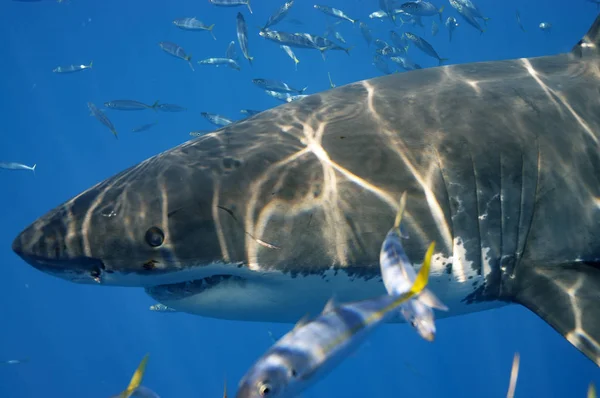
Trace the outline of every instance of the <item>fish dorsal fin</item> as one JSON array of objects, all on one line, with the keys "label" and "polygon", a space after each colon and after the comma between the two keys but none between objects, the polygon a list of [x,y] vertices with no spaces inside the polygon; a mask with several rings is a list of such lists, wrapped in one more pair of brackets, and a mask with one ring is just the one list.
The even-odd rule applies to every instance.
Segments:
[{"label": "fish dorsal fin", "polygon": [[326,314],[327,313],[335,310],[336,306],[336,302],[334,297],[333,297],[329,299],[324,308],[322,312],[322,314]]},{"label": "fish dorsal fin", "polygon": [[406,204],[406,192],[403,192],[403,193],[400,200],[399,205],[394,224],[394,229],[399,229]]},{"label": "fish dorsal fin", "polygon": [[590,53],[596,55],[600,54],[600,13],[596,18],[594,22],[591,27],[586,34],[573,48],[571,52],[574,55],[581,58],[583,56]]},{"label": "fish dorsal fin", "polygon": [[308,313],[302,317],[295,325],[293,329],[294,330],[298,329],[304,326],[310,322],[310,316]]},{"label": "fish dorsal fin", "polygon": [[119,398],[129,398],[140,385],[144,375],[149,355],[150,354],[146,354],[135,371],[126,390],[122,392],[119,396]]}]

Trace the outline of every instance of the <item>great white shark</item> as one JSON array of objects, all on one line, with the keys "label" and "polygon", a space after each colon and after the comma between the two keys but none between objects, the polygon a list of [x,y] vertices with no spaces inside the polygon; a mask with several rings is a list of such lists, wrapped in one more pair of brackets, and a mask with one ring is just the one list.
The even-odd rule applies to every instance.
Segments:
[{"label": "great white shark", "polygon": [[365,299],[385,292],[378,265],[379,248],[392,224],[401,193],[408,192],[405,246],[410,259],[422,259],[430,242],[437,241],[430,282],[431,289],[450,309],[449,316],[518,303],[536,313],[594,362],[600,365],[600,50],[600,15],[586,35],[568,54],[438,67],[366,80],[323,92],[264,112],[168,150],[94,186],[35,221],[15,239],[12,248],[22,259],[41,271],[77,283],[141,287],[156,300],[176,310],[209,317],[256,321],[295,322],[308,312],[317,314],[331,296],[342,302]]}]

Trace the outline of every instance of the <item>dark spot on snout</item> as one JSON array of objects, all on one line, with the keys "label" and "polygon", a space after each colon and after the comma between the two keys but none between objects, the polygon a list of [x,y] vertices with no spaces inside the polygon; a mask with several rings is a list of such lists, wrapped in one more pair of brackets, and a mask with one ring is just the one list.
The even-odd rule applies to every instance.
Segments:
[{"label": "dark spot on snout", "polygon": [[149,271],[150,271],[156,268],[157,261],[155,260],[150,260],[143,264],[143,269]]},{"label": "dark spot on snout", "polygon": [[238,160],[231,157],[224,157],[222,160],[222,164],[224,169],[228,171],[239,168],[241,166],[241,162]]}]

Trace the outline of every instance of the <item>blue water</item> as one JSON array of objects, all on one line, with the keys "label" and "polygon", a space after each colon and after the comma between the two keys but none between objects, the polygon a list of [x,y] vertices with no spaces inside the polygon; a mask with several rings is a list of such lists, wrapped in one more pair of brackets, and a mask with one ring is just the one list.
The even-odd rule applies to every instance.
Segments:
[{"label": "blue water", "polygon": [[[206,110],[237,119],[241,108],[266,109],[280,104],[250,83],[254,77],[281,79],[297,87],[309,86],[308,93],[329,89],[328,70],[337,86],[381,75],[371,63],[373,47],[369,49],[357,29],[344,21],[338,28],[353,47],[350,58],[342,52],[329,52],[325,63],[316,51],[295,50],[300,62],[297,72],[285,52],[257,35],[257,29],[283,1],[253,1],[253,15],[244,8],[217,8],[206,1],[74,0],[61,4],[53,2],[21,3],[4,0],[0,5],[0,108],[2,112],[0,160],[39,165],[35,175],[28,172],[0,172],[0,360],[30,358],[22,365],[0,365],[0,398],[45,397],[107,397],[122,390],[145,352],[152,353],[144,383],[165,397],[221,397],[225,376],[232,391],[246,370],[270,345],[269,329],[276,337],[286,332],[290,325],[231,322],[182,314],[156,314],[147,309],[154,302],[139,289],[76,285],[38,272],[11,253],[10,244],[20,230],[48,210],[99,181],[153,155],[188,140],[191,130],[212,129],[199,113]],[[521,367],[517,389],[517,397],[583,397],[590,381],[600,384],[598,368],[535,315],[516,305],[505,308],[438,321],[438,336],[434,344],[421,340],[407,325],[383,326],[363,347],[320,383],[309,390],[303,397],[503,397],[506,393],[513,353],[521,353]],[[461,23],[450,44],[444,26],[436,37],[431,37],[431,18],[424,18],[425,28],[408,28],[425,37],[450,64],[546,55],[568,51],[585,33],[599,12],[594,4],[582,0],[476,1],[491,19],[483,36],[462,21],[446,1],[434,3],[445,6],[444,18],[453,14]],[[164,54],[156,44],[163,40],[176,42],[196,59],[223,56],[229,41],[236,40],[235,17],[239,10],[245,15],[250,31],[250,52],[255,58],[253,68],[241,57],[242,71],[197,65],[194,73],[185,62]],[[113,99],[135,99],[149,103],[159,100],[188,107],[187,113],[120,112],[106,111],[120,133],[118,141],[88,113],[86,102],[100,104]],[[388,40],[389,22],[370,21],[367,15],[378,8],[376,0],[329,0],[325,3],[369,23],[375,36]],[[327,17],[312,8],[313,2],[297,0],[289,16],[305,22],[303,27],[282,22],[278,29],[323,34]],[[172,24],[172,19],[189,15],[215,25],[216,42],[209,34],[181,31]],[[70,75],[56,75],[51,71],[58,65],[86,64],[94,60],[94,69]],[[423,66],[434,66],[438,63],[413,48],[408,54]],[[132,127],[158,120],[158,125],[146,133],[130,133]],[[514,16],[517,5],[527,32],[520,32]],[[554,24],[550,34],[536,28],[542,20]]]}]

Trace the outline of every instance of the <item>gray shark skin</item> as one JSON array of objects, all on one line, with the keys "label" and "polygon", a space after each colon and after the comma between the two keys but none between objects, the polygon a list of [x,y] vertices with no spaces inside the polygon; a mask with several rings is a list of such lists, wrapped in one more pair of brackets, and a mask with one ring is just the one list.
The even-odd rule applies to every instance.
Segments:
[{"label": "gray shark skin", "polygon": [[15,239],[12,250],[35,268],[73,282],[142,287],[156,300],[176,310],[211,317],[256,321],[294,322],[307,312],[318,313],[330,296],[343,303],[385,293],[377,264],[380,246],[394,219],[401,192],[408,192],[405,231],[410,238],[404,243],[409,257],[418,263],[432,240],[438,242],[432,264],[431,289],[456,315],[519,302],[540,316],[594,362],[600,364],[600,56],[600,16],[587,34],[569,54],[438,67],[371,79],[323,92],[261,113],[159,154],[89,189],[38,219]]}]

